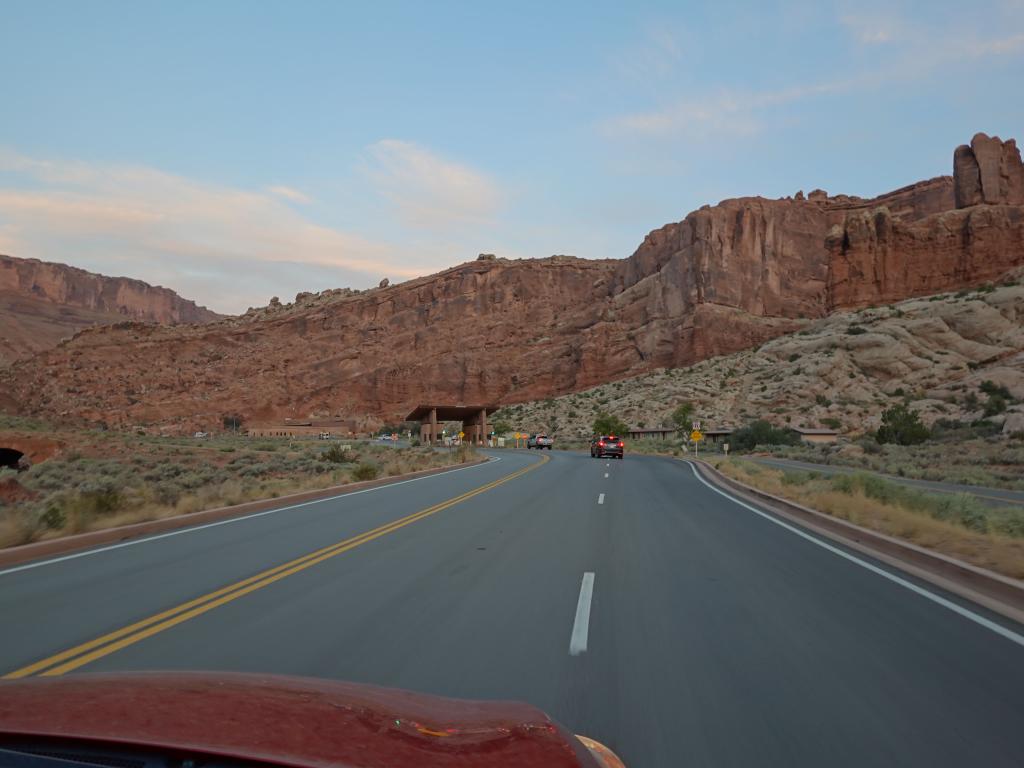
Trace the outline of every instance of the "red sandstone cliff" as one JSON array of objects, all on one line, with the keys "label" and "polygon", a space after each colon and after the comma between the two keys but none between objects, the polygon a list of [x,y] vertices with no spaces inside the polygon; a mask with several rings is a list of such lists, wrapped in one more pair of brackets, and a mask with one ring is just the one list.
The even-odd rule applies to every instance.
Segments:
[{"label": "red sandstone cliff", "polygon": [[1024,207],[1017,197],[1021,164],[1014,145],[978,134],[968,154],[957,149],[953,178],[941,176],[870,200],[815,192],[786,199],[741,198],[703,207],[680,222],[652,231],[629,259],[594,261],[564,257],[514,261],[485,258],[424,278],[366,292],[332,291],[202,326],[174,328],[130,323],[82,332],[74,340],[14,366],[0,383],[17,411],[130,424],[159,424],[187,428],[215,425],[224,414],[239,413],[250,421],[317,415],[401,417],[419,402],[512,402],[572,391],[659,367],[685,365],[710,356],[748,348],[835,310],[982,284],[1024,263]]},{"label": "red sandstone cliff", "polygon": [[65,265],[0,255],[0,362],[55,346],[61,339],[89,326],[107,324],[129,319],[161,323],[205,323],[222,317],[179,296],[171,290],[124,277],[108,277]]}]

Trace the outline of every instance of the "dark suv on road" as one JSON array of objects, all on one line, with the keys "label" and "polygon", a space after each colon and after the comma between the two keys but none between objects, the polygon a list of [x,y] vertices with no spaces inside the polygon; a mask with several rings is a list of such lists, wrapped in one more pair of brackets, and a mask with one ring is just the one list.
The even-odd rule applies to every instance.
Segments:
[{"label": "dark suv on road", "polygon": [[614,435],[607,435],[603,436],[596,436],[591,440],[590,447],[591,456],[596,458],[609,457],[622,459],[624,451],[624,443],[621,438]]}]

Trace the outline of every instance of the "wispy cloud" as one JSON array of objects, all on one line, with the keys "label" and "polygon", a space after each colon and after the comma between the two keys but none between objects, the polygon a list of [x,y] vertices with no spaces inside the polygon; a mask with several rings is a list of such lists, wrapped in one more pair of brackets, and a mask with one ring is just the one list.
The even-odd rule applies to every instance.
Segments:
[{"label": "wispy cloud", "polygon": [[119,166],[39,159],[11,152],[0,152],[0,231],[5,252],[71,263],[88,268],[111,270],[150,281],[165,279],[165,284],[220,311],[243,311],[248,304],[264,303],[271,293],[313,289],[304,279],[314,273],[321,287],[368,286],[385,274],[393,278],[411,277],[431,270],[401,249],[319,224],[301,215],[283,199],[299,201],[295,194],[248,190],[197,181],[148,167]]},{"label": "wispy cloud", "polygon": [[1024,50],[1024,34],[1017,34],[1004,38],[972,41],[964,44],[962,50],[968,55],[980,57],[1010,55]]},{"label": "wispy cloud", "polygon": [[660,81],[672,74],[683,58],[683,31],[668,24],[647,25],[638,41],[612,56],[612,66],[615,71],[637,85],[645,86],[652,85],[652,81]]},{"label": "wispy cloud", "polygon": [[854,37],[859,43],[870,45],[877,45],[892,42],[898,38],[903,23],[894,16],[887,16],[876,13],[868,14],[847,14],[840,17],[840,22]]},{"label": "wispy cloud", "polygon": [[486,223],[498,210],[503,199],[497,184],[487,175],[468,166],[440,156],[413,142],[387,138],[367,147],[364,174],[378,193],[391,202],[407,225],[417,229],[441,229],[456,223]]},{"label": "wispy cloud", "polygon": [[843,16],[840,22],[850,29],[861,43],[874,45],[899,41],[901,45],[892,58],[872,69],[860,72],[846,78],[769,90],[749,91],[725,88],[684,98],[650,110],[615,116],[600,123],[600,127],[607,136],[671,137],[697,139],[725,136],[748,136],[760,132],[769,109],[827,95],[915,80],[928,76],[945,66],[967,60],[1024,54],[1024,33],[988,38],[923,30],[904,32],[904,23],[896,17],[880,18],[876,16]]},{"label": "wispy cloud", "polygon": [[611,135],[679,136],[694,137],[713,135],[750,135],[757,132],[760,126],[758,112],[773,107],[795,102],[814,96],[839,92],[850,87],[852,82],[845,81],[791,87],[784,89],[756,92],[724,90],[712,96],[679,101],[659,109],[616,117],[604,123],[604,130]]},{"label": "wispy cloud", "polygon": [[308,204],[312,203],[312,199],[307,195],[301,191],[292,187],[281,185],[275,185],[267,188],[267,191],[274,195],[295,203],[304,204]]}]

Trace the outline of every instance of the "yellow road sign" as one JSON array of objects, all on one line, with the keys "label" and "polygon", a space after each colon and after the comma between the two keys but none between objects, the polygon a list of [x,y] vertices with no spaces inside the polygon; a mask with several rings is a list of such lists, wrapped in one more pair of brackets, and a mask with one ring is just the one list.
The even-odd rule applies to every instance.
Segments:
[{"label": "yellow road sign", "polygon": [[459,433],[459,437],[460,439],[464,438],[465,434],[463,431],[460,431]]},{"label": "yellow road sign", "polygon": [[702,441],[703,437],[702,433],[698,430],[693,430],[690,435],[690,439],[695,442]]}]

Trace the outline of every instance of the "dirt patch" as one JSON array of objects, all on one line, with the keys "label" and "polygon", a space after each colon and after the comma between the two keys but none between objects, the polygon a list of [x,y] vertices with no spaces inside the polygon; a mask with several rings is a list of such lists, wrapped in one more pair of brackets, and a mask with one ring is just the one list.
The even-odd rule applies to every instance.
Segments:
[{"label": "dirt patch", "polygon": [[39,494],[22,486],[16,478],[11,477],[0,480],[0,503],[5,504],[13,504],[25,501],[29,501],[37,498]]}]

